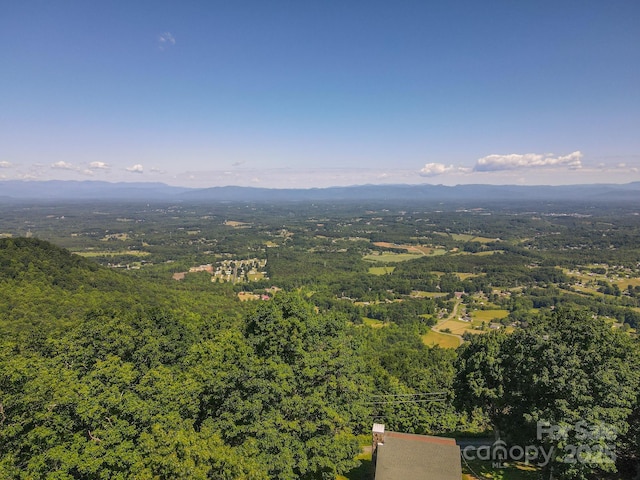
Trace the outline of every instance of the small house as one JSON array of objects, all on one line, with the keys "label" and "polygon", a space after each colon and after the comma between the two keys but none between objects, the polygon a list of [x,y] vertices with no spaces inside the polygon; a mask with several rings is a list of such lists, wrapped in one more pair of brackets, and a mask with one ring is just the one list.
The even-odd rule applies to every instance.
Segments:
[{"label": "small house", "polygon": [[449,438],[385,431],[384,424],[374,424],[372,431],[372,456],[374,471],[374,480],[460,480],[462,476],[461,459],[460,449],[454,439]]}]

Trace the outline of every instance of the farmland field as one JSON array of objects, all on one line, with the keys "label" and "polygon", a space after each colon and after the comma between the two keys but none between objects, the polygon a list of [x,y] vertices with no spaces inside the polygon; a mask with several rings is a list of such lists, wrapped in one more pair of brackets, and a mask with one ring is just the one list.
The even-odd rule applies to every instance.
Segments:
[{"label": "farmland field", "polygon": [[450,332],[455,335],[462,335],[467,332],[474,333],[480,333],[482,332],[473,327],[480,327],[481,322],[467,322],[455,319],[449,319],[437,325],[436,329],[440,332],[445,329],[449,329]]},{"label": "farmland field", "polygon": [[388,252],[380,254],[372,254],[366,255],[362,258],[366,261],[386,263],[401,262],[418,258],[422,255],[421,254],[409,253],[395,253]]},{"label": "farmland field", "polygon": [[416,291],[412,291],[412,296],[427,298],[436,298],[445,297],[449,294],[448,293],[440,292],[434,292]]},{"label": "farmland field", "polygon": [[121,251],[79,251],[74,253],[81,256],[90,258],[97,257],[108,257],[125,256],[129,256],[142,257],[150,255],[150,253],[145,251],[135,250],[125,250]]},{"label": "farmland field", "polygon": [[370,327],[375,328],[381,328],[389,325],[379,320],[374,319],[365,317],[362,318],[363,324],[364,324]]},{"label": "farmland field", "polygon": [[381,275],[390,274],[394,271],[395,267],[391,266],[385,266],[381,267],[369,267],[368,271],[370,274],[377,275]]},{"label": "farmland field", "polygon": [[503,309],[497,309],[493,310],[477,310],[472,312],[471,315],[474,320],[483,321],[488,322],[494,319],[501,319],[507,317],[509,312]]},{"label": "farmland field", "polygon": [[461,343],[461,339],[454,335],[443,333],[437,332],[433,330],[429,330],[427,333],[421,336],[423,343],[428,346],[432,346],[437,345],[443,348],[457,348]]}]

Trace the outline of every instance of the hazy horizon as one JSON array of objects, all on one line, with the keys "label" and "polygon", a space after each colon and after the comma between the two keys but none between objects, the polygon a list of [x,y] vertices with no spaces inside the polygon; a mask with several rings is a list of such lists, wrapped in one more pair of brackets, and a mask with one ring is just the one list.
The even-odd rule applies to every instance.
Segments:
[{"label": "hazy horizon", "polygon": [[182,188],[195,190],[213,188],[248,188],[281,190],[290,189],[310,190],[317,189],[346,188],[371,187],[447,187],[482,186],[505,187],[555,187],[598,186],[612,185],[616,186],[633,185],[640,183],[640,179],[623,182],[595,182],[587,183],[527,184],[505,183],[468,183],[450,184],[425,182],[415,183],[363,183],[339,184],[323,186],[291,186],[287,187],[231,184],[217,185],[199,187],[189,186],[158,180],[128,180],[114,181],[99,179],[73,179],[69,180],[53,179],[44,180],[24,179],[0,179],[0,183],[4,182],[37,183],[59,182],[68,183],[105,183],[111,185],[160,185],[173,188]]}]

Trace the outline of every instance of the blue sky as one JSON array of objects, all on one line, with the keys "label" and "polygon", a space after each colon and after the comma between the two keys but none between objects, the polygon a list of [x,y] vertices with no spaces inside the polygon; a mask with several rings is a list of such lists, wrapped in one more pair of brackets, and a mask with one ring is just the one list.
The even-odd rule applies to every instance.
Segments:
[{"label": "blue sky", "polygon": [[37,1],[3,2],[0,27],[0,179],[86,179],[116,181],[156,181],[185,186],[246,185],[274,187],[300,187],[378,183],[433,183],[556,184],[640,181],[640,1],[576,1],[304,1],[76,1]]}]

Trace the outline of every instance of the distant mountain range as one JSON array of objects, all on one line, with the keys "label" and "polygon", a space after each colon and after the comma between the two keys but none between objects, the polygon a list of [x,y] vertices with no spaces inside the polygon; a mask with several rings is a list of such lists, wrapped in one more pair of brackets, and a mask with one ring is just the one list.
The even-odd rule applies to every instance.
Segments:
[{"label": "distant mountain range", "polygon": [[0,182],[0,202],[33,201],[67,201],[90,200],[108,201],[225,202],[293,202],[307,201],[318,202],[341,201],[395,201],[434,202],[463,202],[474,201],[485,202],[564,201],[586,203],[640,203],[640,182],[624,184],[592,184],[557,186],[475,185],[464,185],[450,186],[423,184],[419,185],[367,185],[340,187],[297,189],[275,189],[231,186],[206,188],[201,189],[171,186],[161,183],[113,183],[98,181],[26,181],[10,180]]}]

